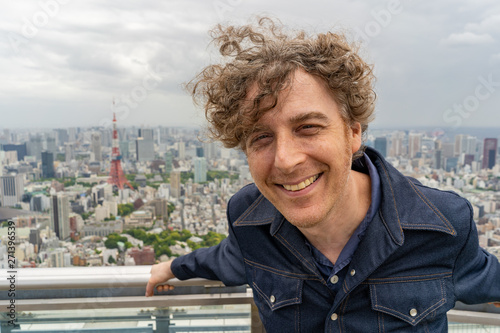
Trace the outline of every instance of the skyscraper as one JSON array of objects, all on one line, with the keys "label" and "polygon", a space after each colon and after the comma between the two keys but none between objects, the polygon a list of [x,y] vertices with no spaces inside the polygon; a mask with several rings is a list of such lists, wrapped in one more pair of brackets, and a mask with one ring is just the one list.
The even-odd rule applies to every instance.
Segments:
[{"label": "skyscraper", "polygon": [[178,144],[178,156],[180,160],[184,160],[186,155],[185,152],[185,142],[181,141],[180,141],[176,144]]},{"label": "skyscraper", "polygon": [[180,171],[172,171],[170,174],[171,195],[171,196],[175,198],[179,198],[180,197],[181,187],[180,188],[181,182],[181,176]]},{"label": "skyscraper", "polygon": [[454,155],[454,156],[458,156],[461,154],[466,152],[467,145],[467,141],[468,135],[458,134],[460,135],[455,135]]},{"label": "skyscraper", "polygon": [[165,167],[165,173],[166,173],[170,174],[172,170],[173,156],[171,152],[170,151],[166,151],[164,155]]},{"label": "skyscraper", "polygon": [[483,152],[483,156],[482,169],[490,169],[494,167],[496,163],[496,156],[498,143],[498,139],[494,138],[485,138],[484,141]]},{"label": "skyscraper", "polygon": [[75,159],[74,148],[74,144],[72,143],[65,143],[65,159],[66,163],[68,163]]},{"label": "skyscraper", "polygon": [[70,237],[69,212],[70,208],[69,201],[68,197],[63,194],[60,194],[51,196],[51,229],[55,232],[57,237],[61,240],[64,240]]},{"label": "skyscraper", "polygon": [[150,161],[154,160],[154,144],[152,140],[145,140],[144,138],[140,137],[136,139],[136,151],[137,161]]},{"label": "skyscraper", "polygon": [[15,175],[9,175],[0,177],[0,199],[2,206],[14,206],[21,201],[21,198],[24,193],[24,177],[20,174]]},{"label": "skyscraper", "polygon": [[137,161],[150,161],[154,160],[155,155],[154,148],[154,133],[152,129],[139,129],[139,136],[136,141],[136,151]]},{"label": "skyscraper", "polygon": [[57,136],[59,144],[59,145],[63,145],[69,141],[69,138],[68,133],[66,129],[55,129],[56,134],[57,132]]},{"label": "skyscraper", "polygon": [[206,182],[207,180],[207,163],[205,158],[203,157],[198,157],[194,159],[195,172],[194,173],[194,182],[197,183]]},{"label": "skyscraper", "polygon": [[387,138],[385,137],[378,137],[375,139],[374,148],[381,153],[383,157],[387,157]]},{"label": "skyscraper", "polygon": [[141,137],[145,140],[149,140],[154,141],[154,133],[153,129],[145,129],[141,128],[138,133],[139,135],[139,137]]},{"label": "skyscraper", "polygon": [[16,151],[17,153],[18,161],[22,161],[27,154],[27,147],[26,143],[22,143],[24,144],[7,144],[2,146],[2,149],[5,151]]},{"label": "skyscraper", "polygon": [[410,133],[409,136],[409,140],[408,145],[409,149],[408,154],[409,152],[409,157],[412,158],[416,157],[418,152],[421,152],[421,148],[422,134],[420,133]]},{"label": "skyscraper", "polygon": [[91,145],[92,151],[94,154],[94,161],[98,161],[98,162],[102,161],[102,151],[101,138],[101,134],[97,132],[93,133],[92,134],[91,141]]},{"label": "skyscraper", "polygon": [[47,151],[43,151],[41,156],[42,158],[42,177],[45,178],[53,178],[55,177],[54,166],[54,157],[53,153]]},{"label": "skyscraper", "polygon": [[43,149],[43,145],[42,136],[38,134],[35,136],[30,138],[30,140],[27,147],[28,149],[28,155],[30,156],[34,156],[39,162],[41,159],[41,154]]},{"label": "skyscraper", "polygon": [[57,153],[56,138],[53,136],[47,136],[46,139],[46,151],[51,152],[49,153],[55,154]]}]

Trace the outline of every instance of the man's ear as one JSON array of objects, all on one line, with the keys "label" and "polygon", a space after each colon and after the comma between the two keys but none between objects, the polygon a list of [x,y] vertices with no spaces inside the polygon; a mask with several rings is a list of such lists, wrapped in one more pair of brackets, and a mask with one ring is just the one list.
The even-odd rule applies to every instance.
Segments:
[{"label": "man's ear", "polygon": [[350,126],[352,143],[352,152],[353,154],[359,150],[361,146],[362,142],[362,132],[361,125],[359,122],[355,122]]}]

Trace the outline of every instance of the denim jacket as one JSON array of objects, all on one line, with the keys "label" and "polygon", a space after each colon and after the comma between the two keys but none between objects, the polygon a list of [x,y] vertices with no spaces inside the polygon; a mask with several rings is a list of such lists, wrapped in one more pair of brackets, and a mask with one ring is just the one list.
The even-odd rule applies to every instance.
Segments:
[{"label": "denim jacket", "polygon": [[340,290],[334,294],[318,270],[299,230],[288,222],[267,199],[263,197],[254,185],[246,186],[233,196],[228,204],[229,236],[217,246],[199,250],[174,260],[171,268],[178,279],[197,277],[220,280],[227,285],[249,284],[253,290],[255,302],[267,332],[447,332],[447,311],[454,307],[456,301],[472,304],[500,300],[500,265],[496,258],[480,248],[471,205],[464,199],[452,192],[445,192],[423,186],[416,181],[402,175],[372,149],[367,149],[367,153],[380,174],[382,197],[380,207],[355,252]]}]

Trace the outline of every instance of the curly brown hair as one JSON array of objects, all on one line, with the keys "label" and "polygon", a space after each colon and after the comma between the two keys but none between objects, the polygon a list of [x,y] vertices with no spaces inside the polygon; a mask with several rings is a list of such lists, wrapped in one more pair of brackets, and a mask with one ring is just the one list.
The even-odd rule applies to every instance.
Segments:
[{"label": "curly brown hair", "polygon": [[[210,32],[213,42],[219,46],[220,53],[227,61],[205,67],[197,76],[186,85],[196,103],[204,105],[206,117],[209,123],[208,131],[211,138],[219,140],[228,148],[238,147],[246,151],[246,138],[262,115],[276,106],[279,94],[290,85],[292,74],[299,68],[322,79],[339,105],[344,120],[348,125],[359,121],[364,135],[373,116],[376,95],[372,87],[374,79],[372,68],[358,56],[356,47],[348,43],[344,35],[330,32],[310,36],[304,30],[288,35],[281,23],[269,18],[260,18],[256,25],[245,25],[240,27],[219,25]],[[248,103],[248,90],[256,85],[258,92],[253,98],[253,103]],[[353,157],[358,157],[360,151]]]}]

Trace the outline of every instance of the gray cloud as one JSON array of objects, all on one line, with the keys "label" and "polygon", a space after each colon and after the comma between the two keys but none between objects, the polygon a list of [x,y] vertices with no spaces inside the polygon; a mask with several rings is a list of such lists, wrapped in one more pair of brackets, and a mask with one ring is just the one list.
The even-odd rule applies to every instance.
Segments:
[{"label": "gray cloud", "polygon": [[[120,119],[123,125],[163,125],[176,124],[194,125],[202,123],[202,112],[196,110],[181,85],[190,79],[204,66],[218,58],[214,49],[208,46],[208,29],[219,22],[245,22],[254,14],[268,14],[280,18],[285,24],[314,31],[330,29],[350,30],[353,38],[363,42],[363,54],[375,67],[378,79],[376,88],[379,96],[376,126],[403,126],[424,125],[442,127],[453,124],[445,119],[446,112],[473,94],[480,77],[500,82],[499,62],[500,6],[494,0],[439,0],[428,2],[409,0],[372,2],[367,0],[318,1],[314,3],[254,0],[176,1],[91,0],[87,1],[55,0],[28,0],[10,3],[0,14],[0,106],[1,128],[24,127],[94,126],[110,118],[112,98],[129,112]],[[476,126],[500,125],[494,111],[500,103],[500,88],[493,86],[494,91],[467,117],[467,123]]]}]

